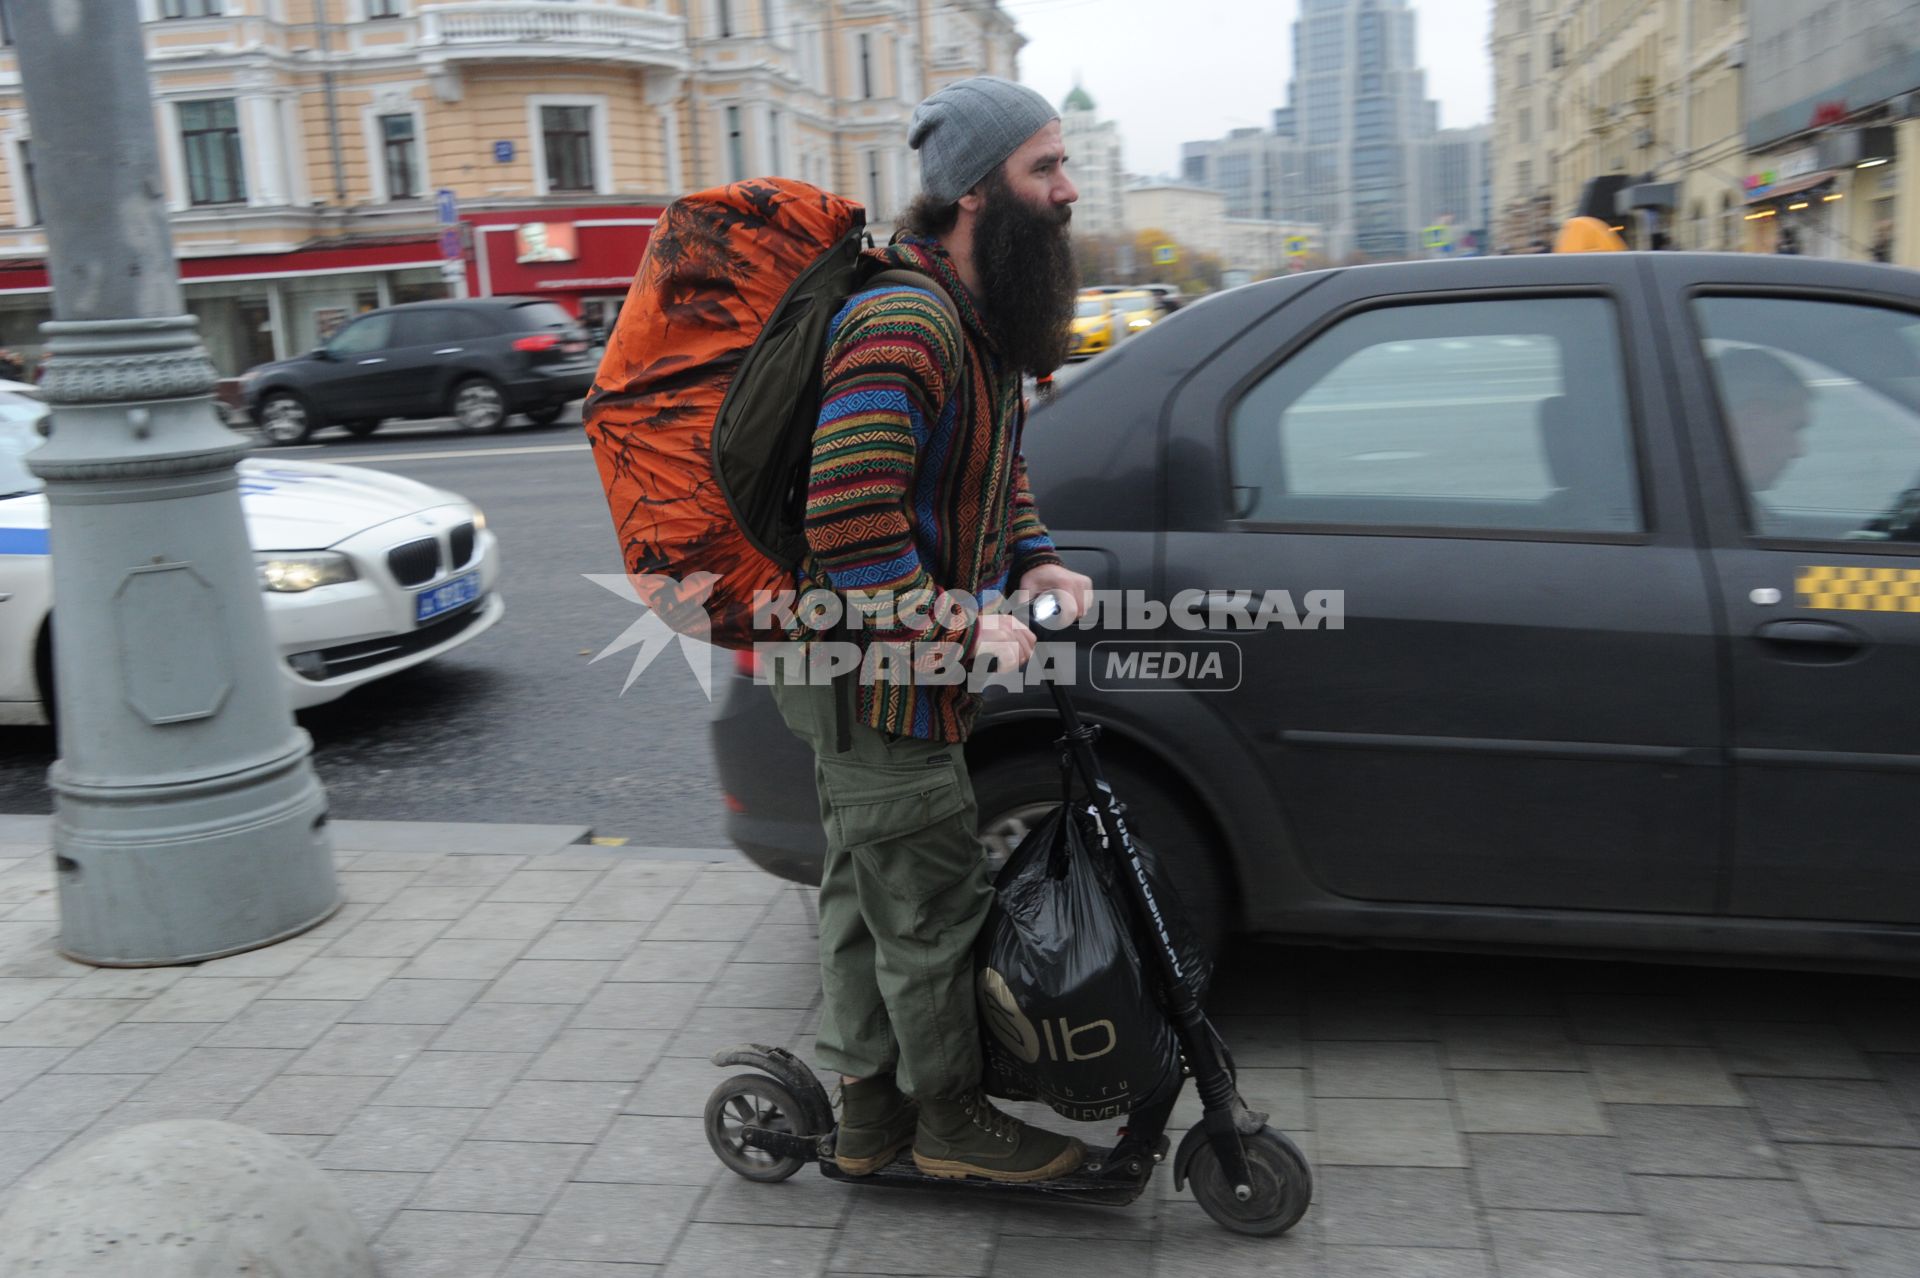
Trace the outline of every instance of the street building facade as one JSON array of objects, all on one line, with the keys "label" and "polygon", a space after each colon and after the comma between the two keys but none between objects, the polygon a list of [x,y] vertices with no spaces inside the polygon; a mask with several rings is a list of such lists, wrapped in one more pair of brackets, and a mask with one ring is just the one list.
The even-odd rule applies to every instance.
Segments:
[{"label": "street building facade", "polygon": [[[612,322],[659,213],[675,195],[747,176],[776,174],[808,180],[860,199],[881,238],[918,188],[904,136],[913,105],[938,85],[984,71],[1015,77],[1021,36],[994,0],[357,0],[139,0],[166,176],[167,200],[186,301],[222,374],[314,348],[362,310],[440,296],[520,293],[552,298],[595,328]],[[33,137],[9,43],[0,44],[0,246],[0,344],[34,359],[50,309],[44,232],[34,191]]]},{"label": "street building facade", "polygon": [[1383,258],[1412,256],[1419,250],[1423,210],[1421,187],[1428,164],[1425,149],[1438,127],[1438,105],[1427,98],[1416,49],[1416,16],[1407,0],[1304,0],[1293,28],[1294,65],[1287,106],[1275,112],[1270,130],[1240,129],[1220,140],[1190,143],[1182,148],[1183,180],[1218,189],[1228,196],[1231,216],[1308,222],[1326,226],[1334,259],[1353,254]]},{"label": "street building facade", "polygon": [[1835,0],[1820,6],[1754,4],[1750,21],[1744,192],[1746,248],[1857,260],[1881,260],[1920,267],[1920,0]]},{"label": "street building facade", "polygon": [[1136,233],[1151,230],[1163,232],[1181,247],[1224,260],[1228,248],[1225,198],[1220,192],[1204,187],[1154,182],[1132,186],[1125,192],[1126,224]]},{"label": "street building facade", "polygon": [[[1491,223],[1489,127],[1481,125],[1470,128],[1439,130],[1420,150],[1422,169],[1419,188],[1419,212],[1423,238],[1422,247],[1436,254],[1481,252],[1486,247]],[[1430,246],[1424,239],[1431,228],[1444,243]]]},{"label": "street building facade", "polygon": [[1223,223],[1225,251],[1222,262],[1224,279],[1229,285],[1267,278],[1307,266],[1325,264],[1326,229],[1315,224],[1229,217]]},{"label": "street building facade", "polygon": [[1073,208],[1073,228],[1075,235],[1108,236],[1124,234],[1126,178],[1122,141],[1116,121],[1099,119],[1095,100],[1078,83],[1061,104],[1063,141],[1069,158],[1068,169],[1080,195]]}]

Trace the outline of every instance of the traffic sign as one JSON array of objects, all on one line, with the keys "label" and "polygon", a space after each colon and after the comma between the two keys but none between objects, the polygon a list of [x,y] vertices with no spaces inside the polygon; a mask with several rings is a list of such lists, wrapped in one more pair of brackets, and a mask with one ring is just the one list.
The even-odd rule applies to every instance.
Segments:
[{"label": "traffic sign", "polygon": [[1423,236],[1425,247],[1432,250],[1449,251],[1453,243],[1453,227],[1443,224],[1426,227]]},{"label": "traffic sign", "polygon": [[1302,258],[1309,254],[1309,238],[1303,235],[1295,235],[1285,238],[1285,251],[1289,257]]},{"label": "traffic sign", "polygon": [[1153,250],[1153,260],[1155,265],[1172,265],[1176,264],[1178,257],[1177,247],[1170,243],[1163,243],[1155,246]]},{"label": "traffic sign", "polygon": [[439,240],[441,256],[445,259],[451,260],[461,257],[462,253],[461,235],[457,226],[446,226],[441,230]]},{"label": "traffic sign", "polygon": [[510,163],[514,159],[515,149],[514,141],[509,140],[494,141],[493,148],[494,159],[500,163]]},{"label": "traffic sign", "polygon": [[436,203],[439,223],[443,226],[454,226],[458,220],[457,206],[454,192],[450,189],[442,188],[436,191]]}]

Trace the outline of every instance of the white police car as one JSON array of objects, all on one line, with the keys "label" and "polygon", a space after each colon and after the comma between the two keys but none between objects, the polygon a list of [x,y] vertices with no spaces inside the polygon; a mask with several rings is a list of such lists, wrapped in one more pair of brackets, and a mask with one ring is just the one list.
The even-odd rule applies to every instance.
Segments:
[{"label": "white police car", "polygon": [[[480,511],[460,496],[404,478],[346,465],[249,459],[238,463],[243,507],[291,704],[297,709],[331,701],[362,684],[413,666],[467,643],[496,623],[505,609],[496,591],[498,546]],[[48,410],[20,384],[0,381],[0,724],[45,724],[51,675],[50,622],[53,606],[47,505],[40,482],[23,458],[42,441],[38,426]]]}]

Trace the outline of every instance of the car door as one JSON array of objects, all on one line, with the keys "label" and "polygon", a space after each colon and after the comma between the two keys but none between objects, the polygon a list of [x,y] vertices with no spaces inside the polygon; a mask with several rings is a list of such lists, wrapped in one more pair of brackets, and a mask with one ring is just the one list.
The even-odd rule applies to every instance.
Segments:
[{"label": "car door", "polygon": [[1736,916],[1920,924],[1920,858],[1913,832],[1920,823],[1920,288],[1911,274],[1843,267],[1824,285],[1729,285],[1711,263],[1670,263],[1667,303],[1703,488],[1730,654],[1734,845],[1728,909]]},{"label": "car door", "polygon": [[324,346],[325,357],[306,370],[306,388],[324,418],[333,421],[346,421],[387,415],[386,398],[392,391],[384,376],[394,336],[394,312],[376,311],[362,316],[345,326]]},{"label": "car door", "polygon": [[1167,472],[1184,478],[1169,490],[1165,588],[1234,593],[1285,589],[1298,610],[1312,590],[1339,592],[1341,627],[1229,629],[1244,653],[1242,685],[1216,703],[1262,759],[1298,858],[1326,890],[1367,901],[1708,913],[1723,860],[1721,699],[1712,615],[1695,530],[1674,479],[1677,455],[1639,287],[1626,259],[1544,263],[1346,271],[1278,310],[1197,372],[1171,405]]},{"label": "car door", "polygon": [[478,319],[449,307],[412,307],[396,310],[394,340],[379,375],[387,413],[403,416],[436,416],[449,411],[450,372],[480,331]]}]

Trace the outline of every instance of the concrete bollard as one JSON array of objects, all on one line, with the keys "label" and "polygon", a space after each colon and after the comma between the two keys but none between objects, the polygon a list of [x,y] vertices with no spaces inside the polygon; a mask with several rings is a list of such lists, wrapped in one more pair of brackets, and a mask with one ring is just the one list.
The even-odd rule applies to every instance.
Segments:
[{"label": "concrete bollard", "polygon": [[338,1189],[319,1169],[277,1139],[246,1126],[210,1120],[174,1120],[125,1128],[68,1153],[16,1185],[11,1203],[0,1216],[0,1274],[12,1278],[88,1278],[134,1274],[147,1278],[376,1278],[377,1270],[363,1235]]}]

